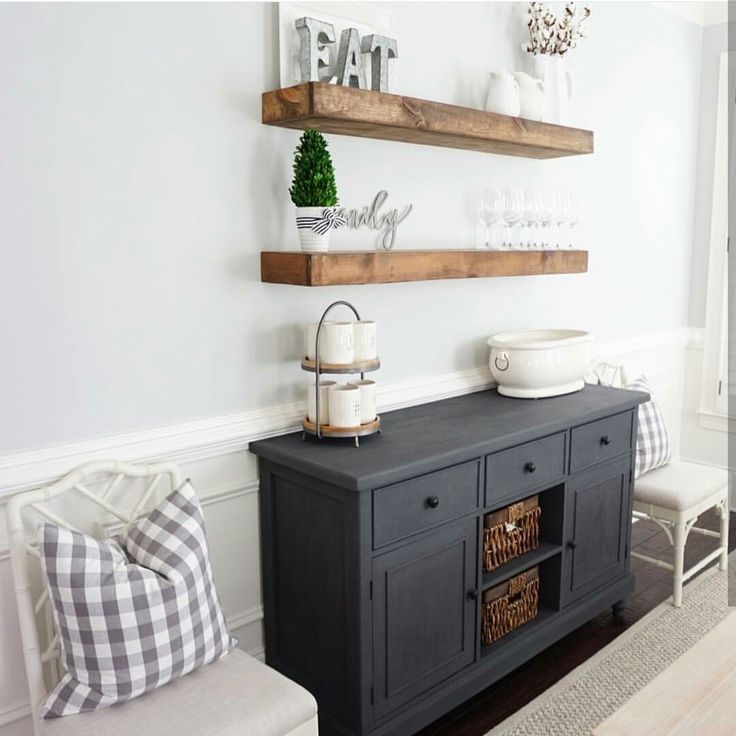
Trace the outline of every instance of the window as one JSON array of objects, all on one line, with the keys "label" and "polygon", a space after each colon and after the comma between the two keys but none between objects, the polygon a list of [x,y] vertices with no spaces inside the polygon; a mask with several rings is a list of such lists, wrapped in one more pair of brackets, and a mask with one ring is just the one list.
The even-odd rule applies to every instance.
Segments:
[{"label": "window", "polygon": [[729,107],[736,102],[736,90],[729,87],[729,77],[733,79],[736,54],[725,52],[721,54],[714,167],[713,200],[712,204],[703,372],[700,409],[701,425],[711,429],[730,430],[729,403],[736,409],[736,360],[729,370],[729,344],[736,354],[736,297],[733,289],[729,290],[729,264],[731,260],[728,226],[729,216],[728,184],[736,171],[735,159],[734,114],[729,115]]}]

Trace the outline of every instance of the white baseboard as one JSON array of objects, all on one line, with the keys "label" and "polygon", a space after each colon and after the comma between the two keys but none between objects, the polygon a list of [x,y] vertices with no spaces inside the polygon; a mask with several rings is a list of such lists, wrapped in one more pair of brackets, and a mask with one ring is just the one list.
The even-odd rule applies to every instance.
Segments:
[{"label": "white baseboard", "polygon": [[264,616],[263,606],[258,605],[244,610],[233,615],[227,617],[227,624],[228,628],[231,632],[262,620]]},{"label": "white baseboard", "polygon": [[29,701],[22,701],[3,707],[0,711],[0,727],[13,723],[31,715],[31,707]]}]

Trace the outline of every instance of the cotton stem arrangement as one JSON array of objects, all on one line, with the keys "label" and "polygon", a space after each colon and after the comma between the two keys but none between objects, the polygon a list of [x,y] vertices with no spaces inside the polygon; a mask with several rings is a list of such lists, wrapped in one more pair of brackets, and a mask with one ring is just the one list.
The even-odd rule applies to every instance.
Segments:
[{"label": "cotton stem arrangement", "polygon": [[534,1],[529,3],[528,16],[529,41],[526,47],[527,51],[535,55],[556,55],[561,57],[577,46],[578,40],[585,37],[584,24],[591,14],[590,8],[585,5],[579,13],[574,2],[569,2],[565,4],[562,18],[558,18],[543,3]]}]

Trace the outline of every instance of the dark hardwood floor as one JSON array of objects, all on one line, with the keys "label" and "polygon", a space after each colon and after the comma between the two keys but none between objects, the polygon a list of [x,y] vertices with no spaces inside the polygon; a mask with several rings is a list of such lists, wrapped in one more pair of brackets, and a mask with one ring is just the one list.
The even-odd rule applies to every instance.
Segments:
[{"label": "dark hardwood floor", "polygon": [[[603,613],[504,678],[420,732],[416,736],[483,736],[489,730],[532,700],[615,638],[644,615],[672,594],[672,572],[632,559],[631,567],[636,576],[636,586],[628,607],[622,616],[616,618],[609,612]],[[638,522],[633,526],[632,547],[645,554],[671,562],[671,549],[663,531],[652,522]],[[692,533],[687,540],[685,565],[686,569],[717,546],[717,540]],[[715,512],[708,512],[701,517],[697,526],[717,530],[719,521]],[[730,515],[730,550],[736,548],[736,512]]]}]

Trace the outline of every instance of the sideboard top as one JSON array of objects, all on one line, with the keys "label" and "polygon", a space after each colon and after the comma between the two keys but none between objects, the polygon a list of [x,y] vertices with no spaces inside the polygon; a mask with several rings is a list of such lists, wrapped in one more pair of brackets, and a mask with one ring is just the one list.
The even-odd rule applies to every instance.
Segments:
[{"label": "sideboard top", "polygon": [[613,414],[632,409],[649,398],[647,393],[589,385],[579,392],[560,397],[532,400],[515,399],[502,396],[494,389],[381,414],[384,434],[362,439],[357,450],[351,440],[318,440],[309,436],[304,441],[300,432],[250,443],[251,451],[264,458],[350,490],[361,490],[378,487],[480,456]]}]

